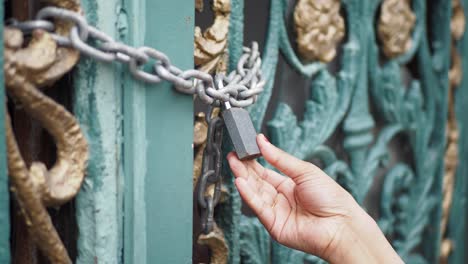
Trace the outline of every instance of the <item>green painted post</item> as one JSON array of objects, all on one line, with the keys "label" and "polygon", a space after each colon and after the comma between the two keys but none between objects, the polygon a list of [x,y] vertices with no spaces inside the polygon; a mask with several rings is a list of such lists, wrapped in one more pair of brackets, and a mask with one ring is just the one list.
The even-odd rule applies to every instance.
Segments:
[{"label": "green painted post", "polygon": [[[77,263],[120,263],[122,258],[123,237],[122,232],[122,179],[122,138],[121,97],[123,80],[122,75],[123,67],[117,64],[100,63],[83,55],[75,71],[74,96],[74,111],[87,138],[89,144],[90,158],[86,177],[80,192],[76,200],[76,216],[79,228]],[[119,34],[118,13],[114,12],[121,1],[115,0],[85,0],[81,2],[88,22],[116,39]]]},{"label": "green painted post", "polygon": [[[4,82],[3,71],[0,71],[0,263],[10,263],[10,219],[8,183],[8,178],[6,160],[5,129],[4,125],[5,125],[4,113],[5,109]],[[3,23],[0,27],[0,42],[3,43]],[[0,20],[3,20],[3,5],[0,5]],[[3,45],[0,54],[0,64],[3,65]]]},{"label": "green painted post", "polygon": [[[129,78],[124,86],[124,168],[125,172],[124,237],[124,263],[192,263],[192,174],[193,152],[192,148],[193,132],[193,108],[192,97],[174,92],[170,84],[147,85]],[[128,1],[123,7],[129,19],[127,43],[150,46],[166,53],[174,64],[183,69],[193,68],[193,49],[194,5],[193,1],[180,0],[164,1],[141,0],[139,1]]]}]

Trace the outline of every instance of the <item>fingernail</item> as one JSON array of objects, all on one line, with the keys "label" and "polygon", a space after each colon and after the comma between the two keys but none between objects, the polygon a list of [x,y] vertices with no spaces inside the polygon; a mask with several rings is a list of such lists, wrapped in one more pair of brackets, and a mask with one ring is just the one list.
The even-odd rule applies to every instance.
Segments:
[{"label": "fingernail", "polygon": [[229,152],[226,157],[227,157],[229,160],[231,156],[235,155],[235,153],[233,152]]},{"label": "fingernail", "polygon": [[264,141],[268,142],[269,143],[270,143],[269,139],[263,134],[260,135],[263,137]]}]

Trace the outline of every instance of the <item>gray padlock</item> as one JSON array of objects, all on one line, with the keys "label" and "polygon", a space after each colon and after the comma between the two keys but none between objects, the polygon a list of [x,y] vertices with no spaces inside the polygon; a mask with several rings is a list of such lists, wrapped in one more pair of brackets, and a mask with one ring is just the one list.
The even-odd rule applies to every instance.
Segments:
[{"label": "gray padlock", "polygon": [[251,120],[250,115],[248,111],[242,108],[235,107],[231,107],[229,102],[224,102],[224,108],[222,112],[222,116],[232,142],[238,157],[241,160],[249,160],[254,159],[262,155],[261,154],[257,144],[256,139],[257,134]]}]

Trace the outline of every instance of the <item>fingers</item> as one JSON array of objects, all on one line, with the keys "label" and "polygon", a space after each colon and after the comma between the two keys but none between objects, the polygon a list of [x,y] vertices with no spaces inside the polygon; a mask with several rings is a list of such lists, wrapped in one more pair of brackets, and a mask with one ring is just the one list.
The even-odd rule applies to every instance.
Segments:
[{"label": "fingers", "polygon": [[265,168],[255,160],[249,161],[240,161],[234,153],[229,153],[227,158],[233,173],[236,178],[244,178],[249,186],[264,200],[269,204],[273,202],[278,193],[283,194],[287,199],[291,205],[295,205],[294,194],[295,183],[291,179],[271,170]]},{"label": "fingers", "polygon": [[284,195],[280,194],[277,195],[272,203],[267,203],[258,196],[244,178],[237,178],[235,182],[237,188],[242,198],[249,207],[250,207],[273,238],[279,241],[281,238],[281,234],[284,226],[294,209],[290,204],[288,200]]},{"label": "fingers", "polygon": [[322,172],[319,168],[310,163],[301,160],[287,153],[271,144],[262,133],[257,136],[257,142],[261,152],[266,161],[279,170],[291,178],[297,183],[302,179],[299,179],[305,176],[310,176],[315,175],[317,171]]},{"label": "fingers", "polygon": [[274,208],[275,204],[268,204],[262,199],[260,197],[252,188],[243,177],[240,177],[235,180],[235,184],[242,198],[258,217],[264,226],[270,229],[273,224],[275,219]]},{"label": "fingers", "polygon": [[273,202],[274,198],[278,193],[275,188],[261,177],[260,173],[263,173],[267,171],[259,164],[255,161],[240,161],[235,154],[231,153],[227,157],[231,168],[236,178],[241,178],[245,179],[247,183],[255,192],[262,200],[269,204]]},{"label": "fingers", "polygon": [[231,168],[231,169],[236,177],[243,177],[248,178],[249,172],[254,173],[259,177],[266,181],[270,184],[275,188],[281,184],[287,178],[274,171],[265,168],[255,160],[245,161],[240,161],[234,152],[232,152],[227,155],[227,159]]}]

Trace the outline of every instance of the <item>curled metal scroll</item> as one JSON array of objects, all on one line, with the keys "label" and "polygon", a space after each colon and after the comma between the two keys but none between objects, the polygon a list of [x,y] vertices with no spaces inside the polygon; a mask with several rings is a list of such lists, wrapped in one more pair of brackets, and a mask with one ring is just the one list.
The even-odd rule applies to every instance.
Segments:
[{"label": "curled metal scroll", "polygon": [[[7,113],[6,120],[8,167],[12,191],[18,202],[32,238],[45,256],[53,263],[71,263],[71,260],[47,212],[46,207],[51,206],[60,206],[74,197],[78,192],[83,181],[88,159],[88,145],[76,119],[64,107],[42,93],[40,88],[51,84],[71,70],[79,58],[78,52],[72,49],[58,46],[48,33],[40,30],[35,30],[26,46],[21,31],[6,27],[4,33],[5,56],[4,69],[6,86],[8,95],[49,132],[55,141],[57,150],[57,158],[55,164],[49,169],[41,162],[34,162],[28,168],[19,150],[11,124],[10,118]],[[73,0],[55,0],[49,2],[54,5],[71,9],[76,12],[80,11],[79,1]],[[71,26],[56,20],[56,32],[67,35]]]}]

